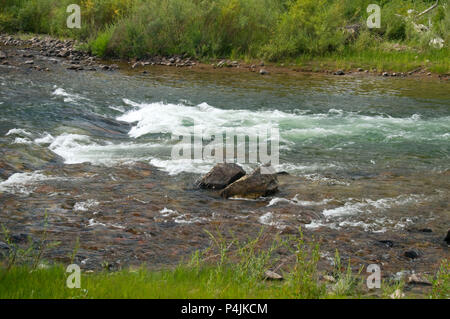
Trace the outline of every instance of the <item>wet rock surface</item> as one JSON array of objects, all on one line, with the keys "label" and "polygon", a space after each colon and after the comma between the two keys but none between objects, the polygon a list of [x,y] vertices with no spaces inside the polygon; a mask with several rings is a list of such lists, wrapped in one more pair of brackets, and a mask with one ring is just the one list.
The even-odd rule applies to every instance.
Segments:
[{"label": "wet rock surface", "polygon": [[[23,39],[17,38],[7,35],[0,35],[0,45],[19,48],[19,51],[9,50],[9,54],[4,56],[2,64],[5,65],[17,66],[21,64],[32,67],[38,71],[50,71],[50,69],[42,66],[49,63],[54,64],[58,63],[57,57],[65,60],[66,68],[69,70],[81,71],[87,68],[96,69],[100,69],[104,66],[98,61],[96,57],[90,55],[86,52],[77,49],[78,43],[72,40],[61,40],[48,37],[34,37],[30,39]],[[115,68],[108,65],[106,70],[114,70]]]},{"label": "wet rock surface", "polygon": [[275,194],[278,190],[278,182],[276,174],[272,174],[264,173],[264,167],[260,167],[251,174],[243,177],[228,186],[221,192],[221,196],[225,198],[233,197],[254,199]]},{"label": "wet rock surface", "polygon": [[230,163],[219,163],[207,174],[198,182],[198,187],[205,189],[215,189],[219,190],[224,188],[242,177],[246,174],[245,170],[240,166],[236,164]]},{"label": "wet rock surface", "polygon": [[[76,41],[70,40],[61,40],[48,37],[34,37],[30,39],[22,39],[8,35],[0,35],[0,45],[17,47],[23,50],[23,53],[16,54],[12,50],[10,56],[0,50],[0,59],[3,65],[16,65],[20,57],[28,59],[20,63],[30,66],[39,63],[43,60],[54,64],[58,63],[57,58],[63,59],[67,70],[76,71],[113,71],[120,68],[118,64],[124,64],[123,61],[102,61],[97,57],[89,54],[88,52],[77,49],[80,45]],[[129,62],[129,67],[133,69],[148,66],[159,65],[164,66],[187,67],[191,67],[197,64],[192,58],[184,56],[176,56],[170,57],[154,56],[143,60],[134,60]],[[50,71],[37,65],[35,69],[41,71]],[[41,58],[46,57],[46,59]]]},{"label": "wet rock surface", "polygon": [[405,257],[412,259],[416,259],[420,257],[421,255],[422,257],[422,253],[419,250],[415,249],[410,249],[412,250],[405,251],[405,254],[404,252]]},{"label": "wet rock surface", "polygon": [[[201,69],[206,66],[185,54],[183,55],[163,56],[157,55],[151,56],[141,59],[132,59],[127,61],[118,59],[111,61],[102,60],[99,58],[90,54],[86,51],[79,49],[81,44],[73,40],[64,40],[52,38],[48,36],[36,36],[29,39],[22,38],[6,34],[0,34],[0,46],[14,46],[26,51],[25,53],[21,53],[21,58],[26,58],[30,67],[34,65],[33,70],[49,72],[51,68],[42,67],[41,65],[36,65],[39,61],[29,59],[37,57],[41,60],[40,56],[46,57],[48,61],[52,60],[52,63],[59,63],[56,58],[63,59],[65,68],[73,72],[83,71],[87,72],[92,71],[114,71],[118,69],[127,69],[139,71],[142,74],[149,74],[147,67],[154,66],[168,66],[178,68],[192,68],[197,66]],[[272,74],[275,68],[278,73],[296,73],[300,71],[296,68],[292,69],[287,69],[283,63],[280,68],[275,67],[260,68],[265,66],[264,62],[260,62],[258,65],[252,64],[246,64],[241,61],[225,60],[219,60],[211,65],[213,69],[222,69],[253,72],[262,75]],[[394,73],[382,72],[375,70],[364,70],[356,67],[355,72],[339,70],[335,71],[323,70],[318,72],[329,73],[340,76],[349,74],[370,75],[375,75],[385,77],[402,77],[411,76],[428,77],[432,74],[420,68],[407,73]],[[9,54],[0,50],[0,65],[16,65],[16,60],[15,53]],[[435,77],[444,80],[448,80],[448,75],[439,75]],[[307,73],[316,73],[307,68],[301,71]],[[291,63],[291,67],[296,66]]]}]

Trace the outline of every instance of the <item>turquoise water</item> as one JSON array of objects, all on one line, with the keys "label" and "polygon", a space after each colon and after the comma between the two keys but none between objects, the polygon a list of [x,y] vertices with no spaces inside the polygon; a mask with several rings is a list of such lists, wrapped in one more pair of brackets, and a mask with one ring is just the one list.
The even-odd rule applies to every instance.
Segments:
[{"label": "turquoise water", "polygon": [[28,73],[10,70],[0,73],[0,139],[3,150],[20,147],[46,148],[59,155],[68,164],[86,162],[112,165],[122,162],[144,160],[173,175],[184,173],[204,173],[214,164],[210,161],[171,161],[172,137],[182,134],[194,121],[207,132],[233,127],[243,134],[250,134],[260,128],[278,127],[281,135],[279,169],[299,176],[315,172],[335,172],[341,174],[369,174],[384,170],[408,172],[444,171],[449,168],[450,140],[450,84],[437,81],[373,78],[343,78],[316,76],[299,76],[273,75],[266,78],[258,77],[253,74],[217,73],[167,70],[158,68],[143,76],[135,76],[118,73],[71,73],[62,69],[59,73]]},{"label": "turquoise water", "polygon": [[[323,257],[331,260],[336,250],[356,261],[362,255],[373,260],[386,254],[385,248],[376,245],[377,240],[393,240],[391,265],[400,263],[396,271],[410,267],[410,261],[402,257],[405,248],[418,244],[427,257],[418,265],[427,270],[449,253],[439,247],[449,226],[450,84],[441,81],[374,77],[338,77],[272,74],[264,77],[249,72],[209,71],[153,67],[145,75],[122,72],[72,72],[57,64],[48,72],[37,72],[0,66],[0,223],[15,233],[31,234],[35,238],[44,231],[44,213],[48,214],[49,240],[61,242],[61,247],[51,253],[52,259],[65,260],[73,251],[76,237],[80,239],[79,261],[92,268],[99,267],[105,260],[150,265],[176,263],[180,257],[209,246],[209,238],[203,230],[232,232],[242,239],[252,237],[265,226],[271,234],[292,233],[301,226],[307,234],[324,238]],[[194,123],[208,134],[233,127],[237,133],[251,136],[263,129],[278,127],[280,134],[280,162],[277,169],[291,174],[278,175],[280,192],[271,197],[251,201],[222,199],[217,193],[196,188],[193,183],[215,164],[211,159],[179,160],[171,157],[171,151],[177,140],[172,137],[191,132]],[[243,165],[248,171],[255,167],[255,163]],[[416,231],[424,228],[433,229],[432,233]]]}]

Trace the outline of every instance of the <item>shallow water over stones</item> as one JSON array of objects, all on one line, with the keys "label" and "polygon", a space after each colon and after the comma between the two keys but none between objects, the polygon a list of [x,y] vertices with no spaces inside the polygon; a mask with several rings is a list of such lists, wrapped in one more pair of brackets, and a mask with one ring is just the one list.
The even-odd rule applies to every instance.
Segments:
[{"label": "shallow water over stones", "polygon": [[[68,263],[78,237],[81,243],[76,259],[85,269],[98,269],[106,261],[115,268],[145,263],[155,268],[175,264],[195,251],[209,246],[210,240],[204,229],[243,239],[255,236],[263,226],[266,236],[297,235],[300,225],[308,239],[321,239],[323,267],[329,267],[336,248],[344,258],[350,257],[354,265],[380,263],[387,275],[405,269],[431,273],[442,258],[449,257],[448,248],[444,240],[449,227],[449,133],[450,103],[447,83],[397,79],[357,78],[271,74],[262,78],[252,73],[229,73],[225,70],[212,72],[148,67],[146,76],[130,72],[75,72],[51,61],[35,52],[35,64],[50,68],[48,72],[37,71],[21,64],[25,58],[9,47],[4,48],[11,65],[0,67],[0,220],[17,237],[30,235],[35,241],[42,237],[47,213],[49,240],[62,242],[57,248],[48,252],[46,258]],[[261,123],[265,125],[276,122],[282,132],[280,170],[290,174],[278,175],[280,193],[256,200],[222,199],[218,191],[199,190],[194,183],[215,164],[209,161],[179,162],[170,159],[170,150],[174,143],[170,136],[186,129],[198,118],[204,120],[201,125],[234,126],[250,132]],[[405,251],[420,249],[420,257],[412,259],[405,256]],[[243,165],[248,171],[255,165]]]}]

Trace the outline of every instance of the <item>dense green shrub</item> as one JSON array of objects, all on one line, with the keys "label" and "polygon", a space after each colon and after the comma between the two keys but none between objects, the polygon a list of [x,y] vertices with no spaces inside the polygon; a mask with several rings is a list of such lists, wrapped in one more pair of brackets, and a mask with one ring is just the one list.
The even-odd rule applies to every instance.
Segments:
[{"label": "dense green shrub", "polygon": [[[125,57],[141,57],[152,55],[186,54],[197,57],[268,58],[272,60],[295,58],[302,55],[315,56],[338,52],[375,48],[382,42],[396,42],[426,50],[434,50],[428,45],[431,38],[440,37],[446,41],[444,50],[448,50],[450,23],[450,11],[448,0],[441,0],[438,8],[414,21],[430,28],[430,32],[418,33],[407,18],[409,9],[417,14],[433,4],[436,0],[375,0],[382,8],[381,29],[369,29],[365,26],[368,15],[366,8],[373,0],[0,0],[0,32],[21,32],[44,33],[62,37],[70,37],[87,41],[94,54]],[[82,12],[82,29],[67,29],[66,24],[67,15],[66,6],[72,3],[80,4]],[[359,26],[357,34],[349,34],[347,27],[351,25]]]},{"label": "dense green shrub", "polygon": [[342,14],[329,0],[296,0],[282,16],[278,25],[274,36],[271,41],[265,48],[265,53],[270,59],[275,60],[284,57],[291,57],[305,53],[312,54],[321,54],[338,49],[345,41],[345,32],[339,22],[342,21]]}]

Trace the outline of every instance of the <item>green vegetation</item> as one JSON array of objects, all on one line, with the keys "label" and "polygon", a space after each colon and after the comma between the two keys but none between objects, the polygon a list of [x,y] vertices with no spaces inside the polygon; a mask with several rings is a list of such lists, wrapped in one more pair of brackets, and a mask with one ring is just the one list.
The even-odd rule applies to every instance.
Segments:
[{"label": "green vegetation", "polygon": [[[449,72],[450,10],[447,0],[440,0],[438,7],[419,17],[420,12],[431,6],[436,0],[375,0],[381,7],[381,29],[367,29],[366,22],[369,15],[366,9],[373,0],[0,0],[0,32],[26,32],[50,34],[54,36],[75,38],[86,42],[93,53],[104,57],[143,58],[155,55],[189,55],[203,60],[213,58],[226,58],[251,60],[262,59],[273,61],[308,61],[317,68],[326,61],[337,60],[341,62],[329,64],[332,67],[350,67],[350,62],[382,70],[406,71],[421,66],[440,73]],[[79,3],[82,14],[82,29],[70,29],[66,28],[67,4]],[[438,37],[444,40],[444,46],[441,50],[430,45],[430,41]],[[424,25],[429,30],[421,32],[416,31],[414,26]],[[415,10],[409,18],[408,10]]]},{"label": "green vegetation", "polygon": [[[94,54],[105,57],[140,58],[156,55],[188,55],[204,60],[219,58],[243,59],[247,60],[264,59],[275,62],[291,63],[311,69],[364,67],[368,69],[403,71],[408,71],[423,67],[438,73],[448,73],[450,69],[448,44],[450,40],[450,8],[447,0],[441,0],[438,7],[417,18],[418,14],[433,4],[435,0],[375,0],[381,7],[381,29],[368,29],[366,23],[369,13],[365,10],[372,0],[0,0],[0,32],[27,32],[49,34],[54,36],[75,38],[87,42],[89,48]],[[67,4],[79,3],[82,14],[82,29],[70,29],[66,28]],[[444,46],[441,50],[430,45],[430,41],[438,37],[444,40]],[[426,26],[429,30],[422,32],[415,30],[414,24]],[[414,19],[408,18],[408,10],[414,10]]]},{"label": "green vegetation", "polygon": [[[255,238],[243,243],[236,240],[227,241],[220,235],[214,236],[210,234],[212,246],[204,251],[197,251],[188,262],[181,262],[176,268],[157,271],[150,270],[144,265],[139,268],[131,268],[113,272],[107,270],[108,264],[104,263],[105,270],[97,272],[82,272],[81,277],[81,288],[68,289],[66,283],[69,275],[62,264],[51,265],[41,260],[44,251],[41,246],[37,250],[30,247],[21,250],[12,244],[12,249],[0,259],[0,299],[31,298],[261,298],[376,298],[390,298],[396,292],[401,295],[405,284],[403,281],[384,281],[380,291],[368,291],[365,285],[365,278],[361,274],[362,268],[355,273],[350,266],[350,261],[344,266],[337,251],[334,261],[334,268],[326,274],[321,274],[318,269],[320,256],[318,243],[314,241],[306,243],[300,231],[299,236],[291,236],[286,239],[278,238],[271,240],[261,234]],[[433,287],[429,296],[418,296],[433,298],[449,298],[449,272],[448,263],[444,260],[438,274],[432,279]],[[270,269],[281,274],[285,278],[281,281],[267,279],[265,273]],[[71,264],[77,252],[78,241],[73,253],[70,257]],[[322,279],[323,275],[327,275],[327,283]]]}]

